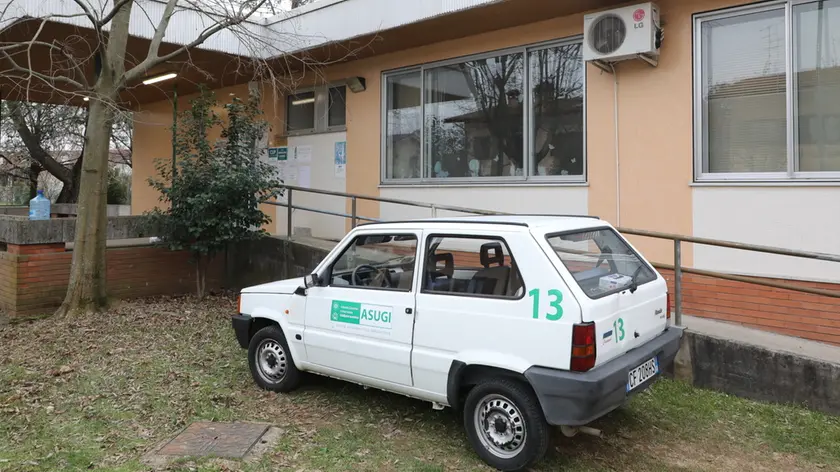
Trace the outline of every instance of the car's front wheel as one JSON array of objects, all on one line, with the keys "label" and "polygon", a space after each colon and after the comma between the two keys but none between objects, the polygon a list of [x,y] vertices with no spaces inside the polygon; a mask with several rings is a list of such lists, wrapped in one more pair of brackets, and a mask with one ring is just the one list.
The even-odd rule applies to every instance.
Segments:
[{"label": "car's front wheel", "polygon": [[281,328],[275,325],[266,327],[258,331],[250,341],[248,353],[249,365],[254,380],[263,389],[278,392],[288,392],[298,387],[300,380],[300,373],[295,365],[285,337]]},{"label": "car's front wheel", "polygon": [[502,471],[517,471],[525,469],[537,462],[545,455],[549,442],[549,427],[544,417],[537,398],[528,386],[516,380],[501,378],[487,380],[474,387],[467,396],[464,407],[464,422],[468,437],[474,449],[487,464]]}]

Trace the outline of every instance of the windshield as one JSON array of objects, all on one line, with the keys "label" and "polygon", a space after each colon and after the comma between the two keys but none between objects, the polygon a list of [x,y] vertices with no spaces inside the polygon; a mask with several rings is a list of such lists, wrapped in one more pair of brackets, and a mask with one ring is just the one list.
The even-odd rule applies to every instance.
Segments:
[{"label": "windshield", "polygon": [[638,286],[656,279],[655,272],[645,263],[640,260],[638,256],[616,232],[608,227],[547,236],[547,241],[584,292],[591,298],[598,298],[627,289],[634,289]]}]

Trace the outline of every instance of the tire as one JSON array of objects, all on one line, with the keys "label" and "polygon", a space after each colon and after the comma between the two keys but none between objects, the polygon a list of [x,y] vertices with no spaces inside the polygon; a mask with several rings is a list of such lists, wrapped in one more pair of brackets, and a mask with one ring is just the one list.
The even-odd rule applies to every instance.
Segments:
[{"label": "tire", "polygon": [[276,392],[289,392],[297,388],[300,383],[301,373],[296,367],[283,332],[279,326],[273,325],[261,329],[253,336],[249,344],[248,355],[249,366],[253,377],[257,385],[263,389]]},{"label": "tire", "polygon": [[504,378],[496,378],[483,381],[474,387],[469,393],[464,404],[464,424],[469,441],[479,456],[490,466],[503,471],[519,471],[531,466],[543,458],[549,446],[550,431],[537,398],[529,386],[518,381]]}]

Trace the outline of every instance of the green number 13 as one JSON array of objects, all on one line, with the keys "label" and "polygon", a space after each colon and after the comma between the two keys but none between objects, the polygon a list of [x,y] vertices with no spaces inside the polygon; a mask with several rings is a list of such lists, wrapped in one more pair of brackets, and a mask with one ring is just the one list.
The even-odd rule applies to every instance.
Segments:
[{"label": "green number 13", "polygon": [[614,336],[617,341],[621,341],[625,338],[624,323],[623,318],[618,318],[614,323]]},{"label": "green number 13", "polygon": [[[547,292],[548,296],[555,298],[548,304],[554,311],[545,314],[545,318],[550,321],[556,321],[562,318],[563,314],[563,310],[561,304],[563,297],[562,292],[556,289],[552,289]],[[539,319],[540,315],[540,289],[534,289],[529,292],[529,296],[533,297],[533,319]]]}]

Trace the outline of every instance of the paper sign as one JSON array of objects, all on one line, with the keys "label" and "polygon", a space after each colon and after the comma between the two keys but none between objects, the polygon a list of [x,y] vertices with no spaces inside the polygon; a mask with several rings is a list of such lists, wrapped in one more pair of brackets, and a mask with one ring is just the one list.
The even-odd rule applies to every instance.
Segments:
[{"label": "paper sign", "polygon": [[297,146],[295,152],[295,160],[300,163],[307,163],[311,162],[312,158],[312,146],[306,145],[304,146]]},{"label": "paper sign", "polygon": [[298,169],[298,184],[300,187],[309,188],[311,183],[311,170],[310,166],[300,166]]},{"label": "paper sign", "polygon": [[291,165],[287,165],[284,171],[285,175],[285,179],[283,180],[290,181],[294,181],[298,179],[298,168],[295,166]]},{"label": "paper sign", "polygon": [[346,141],[336,142],[335,145],[334,161],[335,171],[335,177],[340,178],[346,178]]}]

